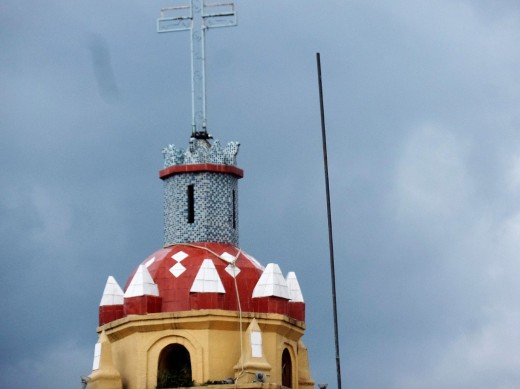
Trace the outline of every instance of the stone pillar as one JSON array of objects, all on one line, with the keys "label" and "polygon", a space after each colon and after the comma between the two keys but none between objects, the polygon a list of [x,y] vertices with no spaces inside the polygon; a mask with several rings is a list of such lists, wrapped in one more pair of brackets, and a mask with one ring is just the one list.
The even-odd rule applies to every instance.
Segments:
[{"label": "stone pillar", "polygon": [[104,331],[100,334],[98,342],[95,347],[93,367],[93,372],[88,377],[88,389],[122,389],[122,380],[119,371],[114,367],[112,359],[111,345]]},{"label": "stone pillar", "polygon": [[[255,382],[263,382],[268,383],[270,378],[271,366],[265,357],[263,349],[262,333],[256,319],[253,319],[243,337],[243,353],[234,368],[235,372],[235,379],[238,384],[245,384]],[[259,377],[256,375],[258,374],[262,375]]]},{"label": "stone pillar", "polygon": [[298,389],[310,389],[314,388],[315,384],[312,378],[311,378],[308,359],[308,351],[306,347],[300,339],[298,342]]}]

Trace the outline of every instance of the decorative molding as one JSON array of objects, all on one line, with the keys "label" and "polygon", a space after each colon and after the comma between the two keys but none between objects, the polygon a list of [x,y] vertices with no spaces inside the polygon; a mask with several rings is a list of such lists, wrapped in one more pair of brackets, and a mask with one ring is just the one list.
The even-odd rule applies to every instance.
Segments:
[{"label": "decorative molding", "polygon": [[164,157],[164,168],[177,165],[198,164],[214,164],[221,165],[236,166],[236,158],[240,144],[237,142],[230,142],[224,149],[221,145],[219,140],[215,140],[212,145],[209,141],[202,139],[197,139],[191,138],[189,147],[186,150],[178,148],[175,145],[171,144],[164,148],[162,152]]}]

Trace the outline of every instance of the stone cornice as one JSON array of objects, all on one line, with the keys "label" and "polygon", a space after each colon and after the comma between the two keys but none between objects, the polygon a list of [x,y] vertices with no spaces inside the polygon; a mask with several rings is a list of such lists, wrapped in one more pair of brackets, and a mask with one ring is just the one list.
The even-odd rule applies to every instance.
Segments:
[{"label": "stone cornice", "polygon": [[[221,329],[224,330],[239,330],[239,313],[222,310],[198,310],[196,311],[190,311],[155,313],[143,315],[130,315],[106,324],[97,328],[97,332],[100,333],[104,330],[111,341],[123,338],[137,332],[153,332],[170,329],[187,330]],[[285,336],[291,334],[297,338],[303,336],[305,328],[305,323],[281,314],[267,313],[260,313],[242,312],[243,325],[247,326],[254,317],[259,324],[263,331],[273,331]]]}]

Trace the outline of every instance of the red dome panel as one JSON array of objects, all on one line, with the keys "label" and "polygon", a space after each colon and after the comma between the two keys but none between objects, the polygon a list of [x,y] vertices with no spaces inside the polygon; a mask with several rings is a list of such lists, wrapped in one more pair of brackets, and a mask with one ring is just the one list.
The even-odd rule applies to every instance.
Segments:
[{"label": "red dome panel", "polygon": [[[229,259],[240,253],[235,263],[236,281],[242,311],[254,311],[252,301],[252,292],[264,269],[252,258],[232,245],[220,243],[198,243],[194,244],[180,244],[161,249],[151,255],[141,263],[146,266],[158,288],[162,301],[162,307],[161,312],[168,312],[183,311],[195,309],[220,309],[239,311],[236,295],[235,278],[225,269],[228,268],[232,272]],[[205,259],[211,259],[226,293],[196,293],[190,292],[202,264]],[[135,270],[125,286],[126,291],[135,271]]]},{"label": "red dome panel", "polygon": [[[130,314],[144,314],[158,312],[174,312],[207,309],[216,309],[234,311],[241,311],[248,312],[285,314],[297,320],[305,321],[305,304],[301,302],[290,302],[284,297],[270,296],[253,298],[253,291],[265,269],[252,257],[231,244],[219,243],[196,243],[192,244],[179,244],[160,249],[145,259],[133,272],[123,289],[127,290],[139,266],[143,265],[142,271],[147,271],[158,288],[159,296],[125,296],[124,305],[100,307],[100,326]],[[237,301],[237,289],[239,298]]]}]

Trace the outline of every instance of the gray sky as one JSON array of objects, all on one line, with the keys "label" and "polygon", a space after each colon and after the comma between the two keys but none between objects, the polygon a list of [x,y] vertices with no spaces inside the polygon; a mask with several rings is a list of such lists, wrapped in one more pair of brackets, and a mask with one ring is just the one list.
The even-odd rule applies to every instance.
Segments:
[{"label": "gray sky", "polygon": [[[207,53],[209,131],[223,142],[240,140],[239,166],[246,170],[240,189],[241,247],[263,263],[278,262],[284,272],[296,271],[307,303],[307,343],[314,380],[335,386],[334,348],[315,53],[321,51],[324,82],[335,237],[343,387],[403,389],[519,388],[520,384],[520,201],[520,3],[515,0],[436,0],[351,1],[237,0],[239,27],[209,31]],[[0,387],[80,388],[80,376],[90,372],[96,333],[98,303],[108,274],[124,284],[134,267],[162,244],[162,184],[157,174],[162,165],[161,149],[170,143],[186,147],[190,131],[189,39],[187,33],[156,34],[154,25],[160,9],[173,1],[25,1],[4,0],[0,5],[0,235],[2,251],[0,345]]]}]

